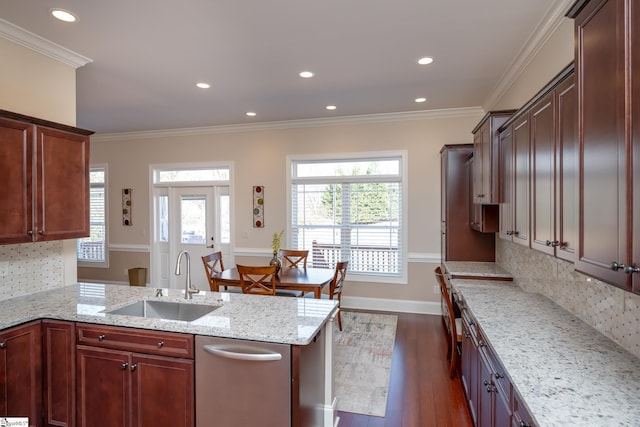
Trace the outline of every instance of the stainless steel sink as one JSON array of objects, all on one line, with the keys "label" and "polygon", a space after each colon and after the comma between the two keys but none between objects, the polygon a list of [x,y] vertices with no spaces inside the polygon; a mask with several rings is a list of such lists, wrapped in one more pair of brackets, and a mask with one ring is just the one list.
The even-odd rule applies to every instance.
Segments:
[{"label": "stainless steel sink", "polygon": [[159,301],[150,301],[144,300],[107,312],[110,314],[115,314],[172,320],[185,321],[192,321],[201,317],[220,307],[218,306],[177,302]]}]

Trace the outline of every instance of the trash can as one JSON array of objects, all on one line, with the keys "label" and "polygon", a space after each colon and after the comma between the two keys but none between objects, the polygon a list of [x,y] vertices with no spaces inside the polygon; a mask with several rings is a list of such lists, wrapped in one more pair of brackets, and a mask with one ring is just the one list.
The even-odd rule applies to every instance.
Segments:
[{"label": "trash can", "polygon": [[130,286],[146,286],[147,268],[132,268],[128,270],[128,273]]}]

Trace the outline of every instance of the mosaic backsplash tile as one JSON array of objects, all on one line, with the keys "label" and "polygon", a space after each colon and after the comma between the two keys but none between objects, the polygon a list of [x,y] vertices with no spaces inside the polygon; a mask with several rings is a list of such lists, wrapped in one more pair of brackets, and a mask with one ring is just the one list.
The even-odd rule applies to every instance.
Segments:
[{"label": "mosaic backsplash tile", "polygon": [[16,297],[63,286],[64,265],[62,241],[53,241],[51,242],[33,243],[10,245],[0,245],[0,263],[3,263],[3,268],[0,268],[0,300]]},{"label": "mosaic backsplash tile", "polygon": [[513,274],[515,282],[525,290],[543,294],[611,339],[636,356],[640,358],[640,296],[625,291],[574,270],[573,264],[511,242],[508,242],[498,238],[496,246],[496,262],[503,268]]}]

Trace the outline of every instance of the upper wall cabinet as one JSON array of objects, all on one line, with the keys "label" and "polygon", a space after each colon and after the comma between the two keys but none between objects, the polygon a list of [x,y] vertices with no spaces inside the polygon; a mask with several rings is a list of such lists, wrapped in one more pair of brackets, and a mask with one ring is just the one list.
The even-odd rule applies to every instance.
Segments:
[{"label": "upper wall cabinet", "polygon": [[577,239],[575,215],[576,195],[575,197],[577,156],[576,149],[576,105],[572,63],[560,73],[531,100],[500,128],[500,166],[501,174],[500,237],[568,260],[573,261]]},{"label": "upper wall cabinet", "polygon": [[85,237],[89,235],[89,136],[92,132],[0,110],[0,178],[4,184],[0,188],[0,244],[19,243]]},{"label": "upper wall cabinet", "polygon": [[507,123],[500,134],[500,163],[501,185],[500,225],[499,236],[504,239],[526,246],[530,245],[529,209],[530,133],[530,126],[529,113],[525,111],[525,113],[517,115],[514,120]]},{"label": "upper wall cabinet", "polygon": [[480,204],[496,204],[500,203],[498,187],[499,183],[498,154],[499,137],[498,128],[510,117],[514,110],[500,111],[489,112],[473,130],[474,140],[474,158],[472,176],[472,185],[473,203]]},{"label": "upper wall cabinet", "polygon": [[576,269],[625,289],[640,292],[640,275],[636,274],[640,265],[640,213],[640,190],[633,183],[639,183],[640,153],[640,137],[638,133],[640,122],[640,83],[637,77],[640,72],[640,45],[634,42],[639,40],[640,10],[634,0],[582,0],[575,3],[567,15],[575,19],[576,37],[576,57],[578,98],[579,177],[579,229],[580,237],[576,262]]},{"label": "upper wall cabinet", "polygon": [[577,180],[577,104],[572,67],[559,75],[560,83],[557,79],[552,82],[555,86],[533,106],[530,114],[531,118],[531,248],[574,262],[578,236],[575,215]]}]

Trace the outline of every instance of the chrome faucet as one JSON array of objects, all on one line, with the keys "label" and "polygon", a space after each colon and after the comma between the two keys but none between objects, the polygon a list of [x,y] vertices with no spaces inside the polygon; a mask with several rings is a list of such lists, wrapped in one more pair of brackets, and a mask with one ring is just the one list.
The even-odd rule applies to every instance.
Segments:
[{"label": "chrome faucet", "polygon": [[175,275],[180,275],[181,273],[180,265],[181,265],[182,256],[186,254],[186,266],[187,268],[185,286],[185,299],[192,299],[192,293],[197,293],[200,291],[197,289],[192,287],[191,281],[191,277],[190,256],[188,251],[182,250],[178,255],[176,263]]}]

